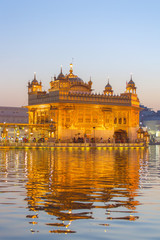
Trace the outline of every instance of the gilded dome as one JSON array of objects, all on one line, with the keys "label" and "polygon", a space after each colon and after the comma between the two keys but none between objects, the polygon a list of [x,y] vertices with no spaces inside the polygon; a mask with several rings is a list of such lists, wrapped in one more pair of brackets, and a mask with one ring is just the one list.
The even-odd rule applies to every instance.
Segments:
[{"label": "gilded dome", "polygon": [[70,64],[70,72],[67,76],[67,77],[70,82],[75,82],[84,83],[84,81],[76,75],[73,74],[73,66],[74,65]]},{"label": "gilded dome", "polygon": [[106,86],[105,87],[104,94],[107,95],[113,95],[113,92],[112,87],[109,82],[109,78],[108,81],[108,82]]},{"label": "gilded dome", "polygon": [[73,75],[73,77],[68,75],[68,80],[71,82],[75,82],[84,83],[82,79],[75,75]]}]

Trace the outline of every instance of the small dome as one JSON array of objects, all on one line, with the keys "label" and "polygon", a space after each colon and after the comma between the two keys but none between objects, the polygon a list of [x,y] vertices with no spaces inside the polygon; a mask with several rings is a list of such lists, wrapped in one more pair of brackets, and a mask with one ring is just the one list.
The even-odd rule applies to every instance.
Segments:
[{"label": "small dome", "polygon": [[34,78],[31,83],[31,84],[36,85],[38,85],[38,81],[36,79],[36,73],[34,73]]},{"label": "small dome", "polygon": [[132,76],[131,74],[131,78],[129,82],[128,83],[129,86],[135,86],[135,84],[133,80],[132,81]]},{"label": "small dome", "polygon": [[39,84],[38,83],[38,82],[35,78],[31,83],[35,85]]},{"label": "small dome", "polygon": [[140,133],[144,133],[144,130],[140,127],[137,132]]},{"label": "small dome", "polygon": [[130,79],[129,84],[135,84],[132,79]]},{"label": "small dome", "polygon": [[106,86],[105,85],[105,90],[103,91],[105,95],[111,96],[110,95],[112,96],[113,94],[112,86],[110,85],[109,80],[108,78],[108,82]]},{"label": "small dome", "polygon": [[66,78],[65,77],[63,73],[60,73],[57,78],[58,80],[62,80]]},{"label": "small dome", "polygon": [[112,89],[112,87],[109,83],[109,82],[108,80],[108,84],[104,87],[108,89]]},{"label": "small dome", "polygon": [[109,82],[109,78],[108,77],[108,82],[106,86],[105,87],[106,90],[112,90],[112,87]]},{"label": "small dome", "polygon": [[65,78],[64,74],[62,72],[62,65],[61,67],[61,71],[57,78],[59,80],[64,80]]}]

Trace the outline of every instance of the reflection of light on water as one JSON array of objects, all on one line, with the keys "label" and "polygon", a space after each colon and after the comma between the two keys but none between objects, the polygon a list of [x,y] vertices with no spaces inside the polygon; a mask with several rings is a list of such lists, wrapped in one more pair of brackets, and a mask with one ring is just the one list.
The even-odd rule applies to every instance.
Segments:
[{"label": "reflection of light on water", "polygon": [[97,225],[101,226],[101,232],[107,232],[111,225],[119,221],[136,221],[140,215],[136,211],[140,203],[137,199],[139,187],[143,186],[145,180],[148,176],[149,170],[148,156],[144,149],[126,149],[122,148],[112,149],[103,148],[95,149],[82,149],[78,148],[74,149],[61,149],[44,150],[40,149],[16,151],[14,162],[10,153],[5,157],[4,166],[11,175],[13,181],[13,168],[15,172],[14,176],[19,185],[24,179],[24,171],[27,176],[27,181],[25,187],[26,194],[25,201],[30,217],[27,217],[28,223],[33,225],[36,229],[31,229],[32,234],[45,229],[47,232],[61,234],[75,233],[73,222],[77,222],[77,232],[81,227],[81,223],[85,223],[87,227],[91,227],[92,223],[96,222],[95,226]]},{"label": "reflection of light on water", "polygon": [[[67,228],[71,225],[72,221],[70,220],[68,224],[66,225],[66,229]],[[71,214],[72,212],[70,209],[68,213]]]},{"label": "reflection of light on water", "polygon": [[142,188],[143,186],[143,181],[147,178],[148,172],[148,156],[149,158],[148,153],[149,155],[148,149],[143,150],[145,151],[140,151],[139,154],[139,188]]},{"label": "reflection of light on water", "polygon": [[[5,176],[3,176],[7,179],[8,176],[8,153],[6,151],[5,158]],[[6,183],[7,181],[6,179]]]},{"label": "reflection of light on water", "polygon": [[149,170],[148,172],[148,158],[145,154],[145,158],[140,158],[139,163],[140,167],[139,168],[139,176],[140,174],[139,181],[139,187],[142,188],[143,186],[144,180],[147,180]]},{"label": "reflection of light on water", "polygon": [[28,174],[27,170],[28,170],[27,166],[28,162],[28,153],[29,152],[25,151],[25,159],[24,157],[25,161],[25,173],[26,175],[25,176],[27,177],[27,172]]},{"label": "reflection of light on water", "polygon": [[67,228],[71,225],[72,221],[71,220],[68,224],[67,226],[66,224],[66,228]]}]

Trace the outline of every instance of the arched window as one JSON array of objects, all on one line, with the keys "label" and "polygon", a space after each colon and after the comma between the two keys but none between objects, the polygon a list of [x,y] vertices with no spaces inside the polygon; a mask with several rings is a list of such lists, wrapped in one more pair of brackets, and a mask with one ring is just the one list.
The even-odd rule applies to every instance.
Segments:
[{"label": "arched window", "polygon": [[122,118],[119,118],[119,124],[122,124]]},{"label": "arched window", "polygon": [[117,124],[117,118],[114,118],[114,124]]},{"label": "arched window", "polygon": [[124,116],[123,121],[123,123],[126,124],[126,118]]}]

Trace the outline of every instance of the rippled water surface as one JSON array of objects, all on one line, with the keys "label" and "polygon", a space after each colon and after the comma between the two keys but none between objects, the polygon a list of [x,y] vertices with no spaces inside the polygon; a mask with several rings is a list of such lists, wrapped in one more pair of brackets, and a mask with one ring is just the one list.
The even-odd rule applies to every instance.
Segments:
[{"label": "rippled water surface", "polygon": [[114,150],[106,149],[54,149],[48,150],[44,149],[0,150],[0,239],[2,240],[13,239],[11,240],[28,239],[63,239],[68,240],[77,239],[110,239],[115,240],[134,239],[160,239],[160,146],[153,146],[148,149],[118,149]]}]

